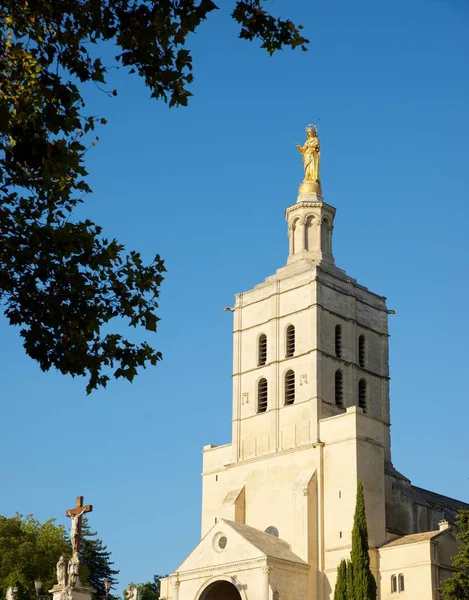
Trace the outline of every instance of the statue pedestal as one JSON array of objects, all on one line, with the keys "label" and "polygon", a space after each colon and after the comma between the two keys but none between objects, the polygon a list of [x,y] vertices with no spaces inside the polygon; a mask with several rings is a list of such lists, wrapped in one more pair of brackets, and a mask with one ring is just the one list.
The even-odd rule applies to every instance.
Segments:
[{"label": "statue pedestal", "polygon": [[48,592],[53,595],[53,600],[92,600],[93,595],[97,591],[91,587],[78,585],[72,588],[66,586],[56,585]]}]

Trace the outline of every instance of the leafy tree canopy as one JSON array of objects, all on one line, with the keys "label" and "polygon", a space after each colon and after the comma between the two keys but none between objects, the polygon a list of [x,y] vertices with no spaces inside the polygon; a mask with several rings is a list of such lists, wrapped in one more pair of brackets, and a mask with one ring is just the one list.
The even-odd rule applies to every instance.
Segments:
[{"label": "leafy tree canopy", "polygon": [[[171,106],[186,105],[190,96],[192,57],[186,39],[217,6],[211,0],[4,0],[0,6],[0,301],[10,324],[19,326],[26,353],[38,362],[42,370],[58,369],[61,373],[88,377],[87,392],[106,384],[111,376],[133,380],[139,368],[155,365],[162,355],[146,342],[134,343],[109,328],[115,320],[156,332],[159,289],[165,268],[159,254],[147,265],[136,251],[127,252],[117,240],[104,237],[100,226],[87,219],[79,221],[73,219],[73,210],[91,190],[86,182],[85,153],[93,142],[93,130],[106,119],[87,113],[80,88],[86,81],[105,86],[109,66],[100,57],[101,42],[111,42],[117,47],[116,64],[143,78],[153,98],[167,102]],[[290,19],[276,19],[264,9],[265,0],[236,0],[231,16],[240,25],[240,38],[259,41],[269,54],[284,47],[306,49],[307,41]]]},{"label": "leafy tree canopy", "polygon": [[18,586],[18,600],[30,600],[35,597],[34,580],[40,578],[44,583],[44,590],[49,589],[55,584],[55,566],[61,554],[69,557],[70,549],[65,530],[62,526],[55,525],[53,519],[41,523],[29,515],[25,517],[18,514],[10,518],[0,516],[0,597],[5,598],[6,591],[9,586]]},{"label": "leafy tree canopy", "polygon": [[469,510],[461,510],[458,514],[455,525],[459,528],[457,536],[461,543],[458,554],[453,559],[453,566],[459,570],[449,578],[441,582],[441,593],[444,600],[467,600],[469,597]]},{"label": "leafy tree canopy", "polygon": [[[48,591],[56,582],[56,564],[62,553],[68,561],[71,555],[71,547],[68,535],[63,526],[54,524],[54,518],[41,523],[30,515],[24,516],[17,514],[13,517],[0,516],[0,597],[4,598],[9,585],[18,587],[18,600],[30,600],[35,597],[34,579],[43,580],[43,591]],[[80,553],[81,570],[79,575],[82,582],[91,585],[97,590],[99,596],[104,597],[104,579],[109,578],[113,585],[117,584],[116,576],[118,572],[112,568],[109,552],[100,540],[90,530],[84,518],[83,523],[83,537]]]},{"label": "leafy tree canopy", "polygon": [[155,575],[154,574],[153,579],[154,580],[144,583],[137,584],[131,583],[127,586],[129,588],[135,585],[138,590],[138,600],[159,600],[160,596],[160,580],[163,576]]}]

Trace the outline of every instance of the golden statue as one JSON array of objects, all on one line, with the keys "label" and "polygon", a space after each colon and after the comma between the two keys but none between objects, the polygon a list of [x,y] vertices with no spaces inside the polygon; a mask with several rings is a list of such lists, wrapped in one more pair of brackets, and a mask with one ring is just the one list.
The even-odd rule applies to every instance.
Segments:
[{"label": "golden statue", "polygon": [[307,138],[303,146],[296,144],[300,152],[303,156],[303,162],[305,174],[304,182],[311,181],[320,183],[320,173],[319,169],[320,163],[320,146],[317,134],[317,126],[313,125],[307,125],[306,130]]}]

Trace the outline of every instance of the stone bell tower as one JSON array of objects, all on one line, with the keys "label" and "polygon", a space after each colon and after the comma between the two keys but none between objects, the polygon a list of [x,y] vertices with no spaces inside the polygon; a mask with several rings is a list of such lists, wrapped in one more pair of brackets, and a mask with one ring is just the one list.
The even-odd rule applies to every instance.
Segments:
[{"label": "stone bell tower", "polygon": [[287,265],[248,292],[237,294],[234,315],[233,397],[233,460],[318,442],[319,438],[319,420],[338,414],[356,405],[385,426],[385,458],[390,461],[387,310],[384,298],[370,291],[335,265],[332,249],[332,237],[335,209],[324,201],[319,176],[319,141],[314,126],[308,126],[306,143],[298,147],[303,156],[305,179],[299,187],[297,201],[286,209],[289,244]]},{"label": "stone bell tower", "polygon": [[305,175],[295,203],[286,209],[289,246],[286,264],[249,291],[237,294],[233,310],[233,355],[232,442],[221,446],[206,445],[203,452],[202,541],[183,563],[162,584],[162,594],[168,600],[271,600],[276,597],[331,600],[337,565],[350,551],[353,516],[358,479],[364,483],[371,548],[385,542],[385,501],[384,462],[390,457],[389,426],[387,310],[384,298],[370,291],[335,265],[332,249],[332,237],[335,209],[324,201],[319,175],[320,147],[315,127],[306,127],[307,141],[298,147],[302,155]]}]

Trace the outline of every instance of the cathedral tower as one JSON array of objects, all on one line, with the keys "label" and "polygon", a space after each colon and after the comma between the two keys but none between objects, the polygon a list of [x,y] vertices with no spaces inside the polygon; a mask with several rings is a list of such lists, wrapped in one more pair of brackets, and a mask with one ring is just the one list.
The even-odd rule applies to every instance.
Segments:
[{"label": "cathedral tower", "polygon": [[[421,530],[446,514],[441,507],[432,508],[432,493],[415,487],[391,465],[388,351],[388,313],[385,298],[370,291],[335,265],[332,238],[336,210],[323,199],[319,172],[320,148],[315,126],[307,126],[305,143],[297,146],[302,155],[305,174],[295,203],[287,208],[288,254],[286,265],[252,289],[235,296],[233,337],[233,385],[232,442],[222,446],[204,446],[203,459],[202,540],[175,572],[162,581],[162,599],[171,600],[332,600],[338,564],[350,555],[352,526],[358,480],[364,485],[371,563],[383,600],[398,589],[403,591],[406,564],[413,564],[413,556],[391,546],[390,538]],[[435,567],[431,561],[414,577],[412,598],[433,599]],[[391,589],[379,568],[380,563],[390,570]],[[423,545],[441,533],[434,531],[420,539]],[[404,543],[414,543],[414,536],[403,536]],[[430,594],[419,594],[423,584]],[[426,554],[427,546],[418,546]]]}]

